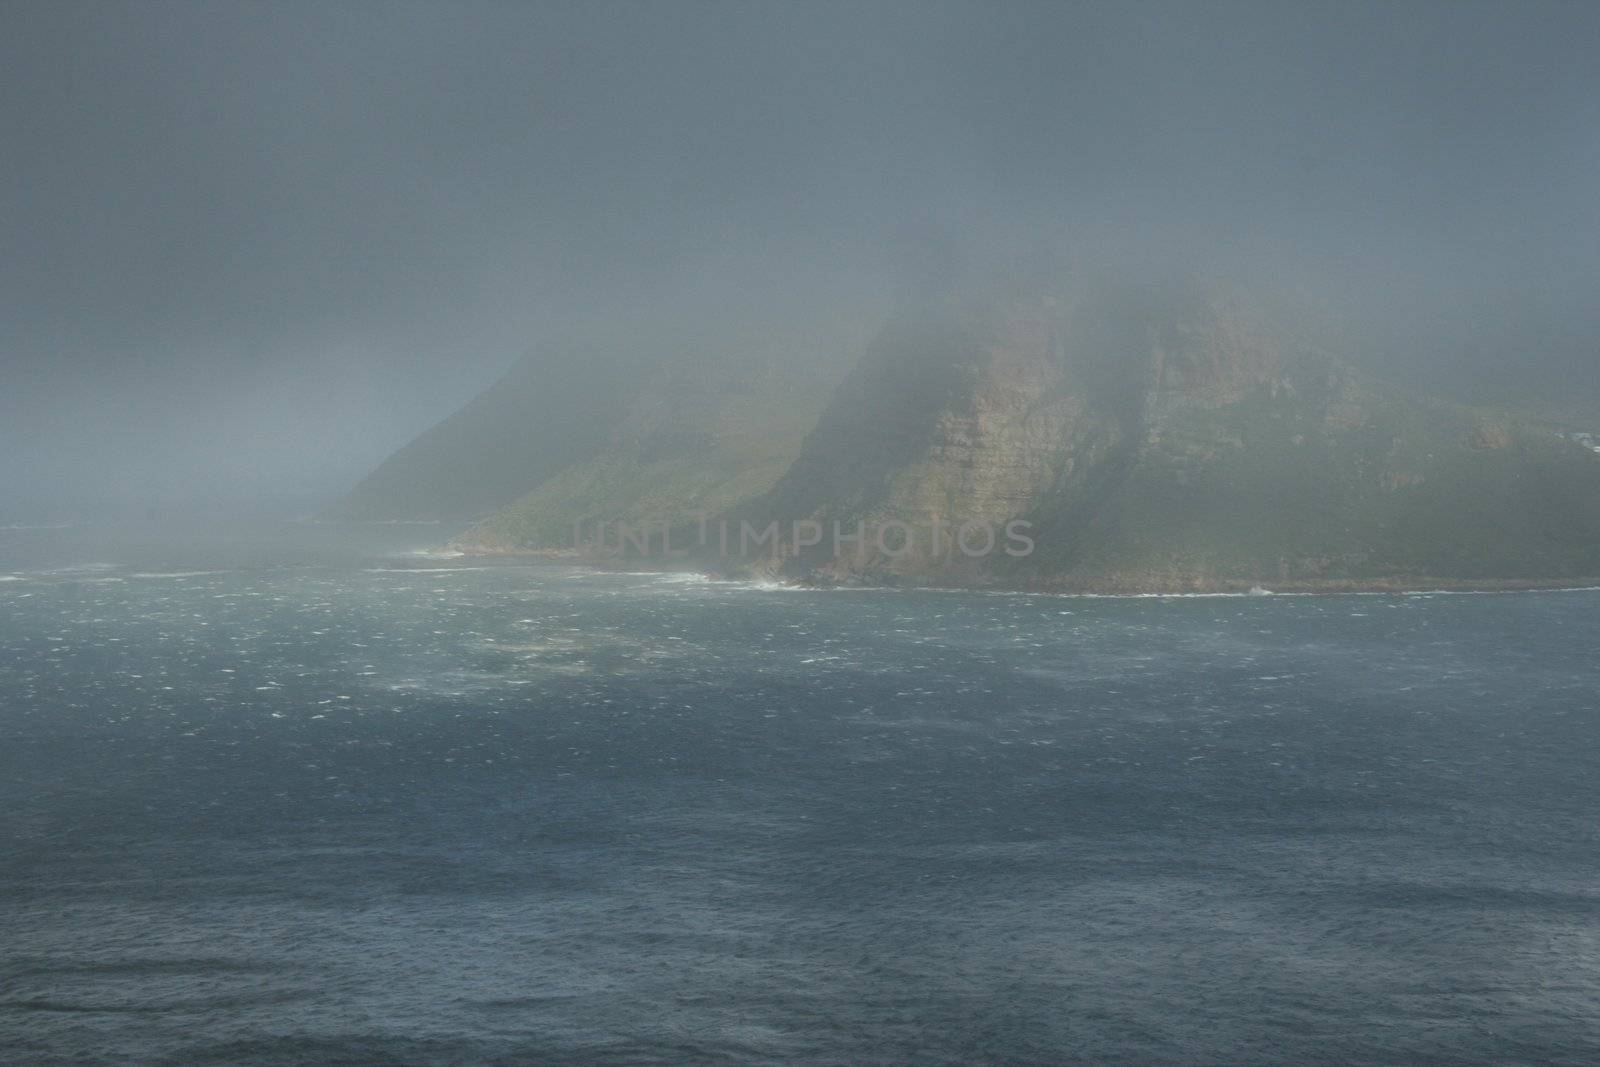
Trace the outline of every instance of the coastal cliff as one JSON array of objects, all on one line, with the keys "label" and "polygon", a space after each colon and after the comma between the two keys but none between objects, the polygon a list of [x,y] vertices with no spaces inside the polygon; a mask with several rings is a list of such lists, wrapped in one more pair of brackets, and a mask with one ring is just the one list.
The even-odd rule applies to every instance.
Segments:
[{"label": "coastal cliff", "polygon": [[[558,551],[616,563],[614,548],[575,547],[574,531],[606,523],[659,528],[691,551],[671,565],[810,583],[938,585],[1123,592],[1537,585],[1590,580],[1600,575],[1600,455],[1536,421],[1396,388],[1307,341],[1237,291],[1186,281],[1165,286],[1000,287],[906,302],[845,374],[840,359],[731,356],[669,361],[631,384],[625,397],[586,397],[584,455],[544,453],[524,469],[531,484],[456,540],[465,551]],[[706,530],[773,530],[754,546]],[[656,550],[623,547],[638,565],[666,565]]]},{"label": "coastal cliff", "polygon": [[[781,554],[776,572],[797,579],[1132,591],[1361,587],[1419,580],[1430,584],[1582,580],[1600,574],[1600,458],[1539,426],[1394,388],[1295,337],[1234,292],[1191,284],[1159,290],[1010,295],[950,302],[890,326],[822,419],[796,463],[751,515],[872,529],[892,521],[910,525],[915,535],[836,550],[830,539]],[[1032,549],[1011,553],[976,535],[972,553],[950,535],[937,545],[928,532],[938,523],[1003,529],[1020,521]]]}]

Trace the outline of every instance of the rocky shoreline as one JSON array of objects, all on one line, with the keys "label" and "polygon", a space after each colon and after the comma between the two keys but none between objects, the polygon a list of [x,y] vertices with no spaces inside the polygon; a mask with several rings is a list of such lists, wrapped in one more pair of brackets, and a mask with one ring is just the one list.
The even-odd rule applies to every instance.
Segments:
[{"label": "rocky shoreline", "polygon": [[691,561],[643,557],[608,557],[566,549],[534,549],[453,542],[444,547],[455,559],[485,561],[537,560],[568,563],[602,571],[691,573],[724,580],[776,583],[800,589],[885,589],[1022,593],[1027,594],[1151,598],[1197,596],[1477,594],[1600,590],[1600,578],[1547,578],[1458,579],[1433,576],[1391,576],[1354,579],[1212,579],[1196,576],[1178,579],[1131,575],[1112,578],[1076,578],[1015,582],[996,580],[961,582],[921,580],[908,576],[885,575],[841,581],[825,577],[791,577],[766,568],[722,569],[693,565]]}]

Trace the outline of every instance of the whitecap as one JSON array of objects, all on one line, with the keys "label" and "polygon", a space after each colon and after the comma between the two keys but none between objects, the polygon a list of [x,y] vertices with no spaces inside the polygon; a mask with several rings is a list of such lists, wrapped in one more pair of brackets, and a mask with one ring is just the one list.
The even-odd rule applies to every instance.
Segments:
[{"label": "whitecap", "polygon": [[117,564],[106,562],[87,562],[54,568],[43,569],[26,572],[31,575],[45,577],[102,573],[117,569]]}]

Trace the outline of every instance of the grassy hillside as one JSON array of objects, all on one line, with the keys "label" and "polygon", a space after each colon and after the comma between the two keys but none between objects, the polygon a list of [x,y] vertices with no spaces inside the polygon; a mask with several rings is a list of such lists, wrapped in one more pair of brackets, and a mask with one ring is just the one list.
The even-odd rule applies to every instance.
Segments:
[{"label": "grassy hillside", "polygon": [[1556,437],[1549,429],[1498,413],[1417,397],[1369,382],[1357,387],[1347,380],[1339,387],[1294,392],[1263,389],[1242,402],[1213,410],[1185,411],[1165,419],[1139,448],[1124,477],[1089,516],[1064,512],[1047,499],[1033,513],[1039,546],[1036,556],[1016,566],[1016,574],[1044,584],[1094,581],[1132,586],[1209,587],[1232,582],[1305,583],[1415,577],[1466,581],[1600,577],[1600,457]]},{"label": "grassy hillside", "polygon": [[563,468],[591,456],[604,444],[611,427],[622,418],[640,378],[641,357],[610,347],[570,344],[547,347],[525,358],[477,398],[395,453],[329,512],[330,517],[349,520],[436,519],[461,520],[482,516],[538,485]]},{"label": "grassy hillside", "polygon": [[771,361],[751,367],[740,361],[710,360],[676,365],[655,375],[609,432],[607,441],[591,456],[570,465],[474,527],[457,542],[478,549],[567,549],[574,544],[574,523],[580,523],[585,539],[593,539],[596,523],[657,524],[698,528],[699,518],[719,515],[767,491],[795,460],[806,433],[812,429],[838,376],[838,360],[810,359]]},{"label": "grassy hillside", "polygon": [[[740,560],[702,552],[688,564],[814,580],[1161,591],[1416,582],[1553,582],[1600,579],[1600,456],[1560,432],[1600,431],[1575,412],[1495,411],[1428,397],[1382,383],[1306,343],[1237,294],[1210,285],[1180,284],[1140,290],[1083,285],[1063,291],[981,292],[903,308],[846,376],[852,348],[831,324],[719,338],[713,346],[636,332],[632,358],[615,346],[524,362],[495,387],[392,458],[352,494],[340,513],[364,518],[479,518],[455,543],[474,550],[570,550],[606,523],[614,547],[619,525],[674,528],[673,544],[689,547],[702,521],[792,531],[797,520],[844,528],[906,522],[920,530],[909,553],[875,545],[836,553],[831,540]],[[964,556],[949,536],[936,550],[925,534],[934,522],[1029,523],[1033,554]]]},{"label": "grassy hillside", "polygon": [[937,552],[926,535],[904,555],[878,548],[836,555],[830,543],[788,551],[783,572],[801,579],[1146,590],[1369,584],[1410,579],[1461,582],[1589,580],[1600,576],[1600,458],[1536,418],[1454,404],[1392,387],[1300,342],[1231,293],[1196,287],[1133,295],[1085,290],[1060,297],[1016,296],[941,306],[890,326],[821,420],[796,463],[767,496],[745,510],[759,520],[911,524],[1027,521],[1036,549],[1027,557],[961,555],[948,537]]}]

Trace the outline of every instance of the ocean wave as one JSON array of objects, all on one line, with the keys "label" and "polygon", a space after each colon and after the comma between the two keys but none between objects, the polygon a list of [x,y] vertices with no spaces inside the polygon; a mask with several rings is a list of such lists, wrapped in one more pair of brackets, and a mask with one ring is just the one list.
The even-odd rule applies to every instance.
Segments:
[{"label": "ocean wave", "polygon": [[717,578],[700,572],[642,572],[649,574],[662,584],[747,586],[753,584],[742,580]]},{"label": "ocean wave", "polygon": [[101,574],[119,569],[119,565],[114,563],[97,561],[74,564],[52,568],[46,568],[22,572],[31,577],[69,577],[92,574]]}]

